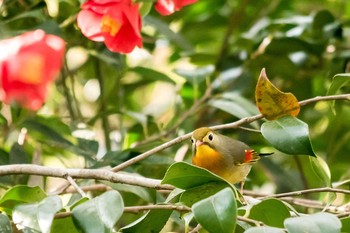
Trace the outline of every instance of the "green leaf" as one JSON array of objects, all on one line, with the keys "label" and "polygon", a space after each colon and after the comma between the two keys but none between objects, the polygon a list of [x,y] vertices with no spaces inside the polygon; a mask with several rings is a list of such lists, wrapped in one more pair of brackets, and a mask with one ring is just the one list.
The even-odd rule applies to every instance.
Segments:
[{"label": "green leaf", "polygon": [[182,189],[187,189],[202,185],[211,182],[226,182],[221,178],[210,172],[209,171],[195,166],[184,162],[179,162],[171,165],[168,169],[162,181],[162,184],[170,184]]},{"label": "green leaf", "polygon": [[154,198],[153,198],[149,189],[138,186],[132,185],[115,183],[103,182],[104,183],[116,190],[120,191],[121,192],[125,192],[132,193],[136,195],[147,202],[151,203],[154,202]]},{"label": "green leaf", "polygon": [[72,146],[73,144],[61,135],[61,134],[51,127],[35,119],[27,119],[23,124],[23,126],[27,128],[29,133],[37,135],[39,139],[44,140],[46,140],[55,145],[61,146],[61,147],[65,148],[66,147]]},{"label": "green leaf", "polygon": [[319,157],[308,157],[310,158],[310,162],[312,169],[316,175],[320,180],[322,182],[323,186],[331,187],[331,173],[329,168],[327,164],[322,158],[318,156]]},{"label": "green leaf", "polygon": [[205,229],[211,233],[219,232],[222,233],[233,233],[236,225],[237,209],[236,202],[232,188],[226,188],[213,195],[194,204],[192,208],[195,218]]},{"label": "green leaf", "polygon": [[71,217],[61,218],[55,218],[52,225],[50,233],[63,233],[61,232],[68,233],[79,233],[79,232],[75,226],[73,220],[74,219],[70,216]]},{"label": "green leaf", "polygon": [[12,209],[13,209],[15,205],[19,204],[28,203],[39,202],[45,198],[46,198],[46,194],[45,193],[41,188],[37,187],[30,187],[23,185],[18,185],[6,191],[6,192],[2,197],[0,200],[0,209],[4,211],[9,215],[13,214],[12,213]]},{"label": "green leaf", "polygon": [[335,215],[327,213],[321,212],[322,213],[317,213],[312,215],[299,217],[287,218],[284,224],[289,233],[298,233],[302,232],[315,233],[323,232],[332,233],[340,233],[341,227],[341,223],[340,221]]},{"label": "green leaf", "polygon": [[342,218],[341,221],[342,226],[341,231],[342,232],[350,232],[350,217],[345,217],[347,218]]},{"label": "green leaf", "polygon": [[122,196],[116,191],[113,190],[106,192],[101,195],[83,203],[74,208],[72,212],[75,222],[81,227],[83,231],[88,233],[99,232],[109,232],[114,226],[121,216],[122,215],[124,206]]},{"label": "green leaf", "polygon": [[13,213],[13,220],[15,224],[19,224],[22,226],[28,227],[44,233],[49,233],[51,228],[52,222],[54,218],[55,213],[59,211],[62,207],[61,199],[57,196],[49,196],[43,200],[39,203],[31,204],[26,204],[18,205],[14,208]]},{"label": "green leaf", "polygon": [[168,220],[170,216],[173,211],[171,210],[164,210],[154,209],[149,211],[143,216],[134,222],[120,229],[122,232],[129,233],[135,233],[154,232],[160,232],[163,227]]},{"label": "green leaf", "polygon": [[206,66],[191,70],[187,69],[175,69],[174,72],[179,75],[183,77],[190,83],[193,85],[197,85],[203,82],[211,75],[214,70],[214,67],[211,65],[207,65],[209,66]]},{"label": "green leaf", "polygon": [[333,77],[331,85],[328,90],[327,95],[333,95],[337,93],[339,89],[343,87],[343,86],[350,85],[350,74],[348,73],[344,73],[342,74],[338,74]]},{"label": "green leaf", "polygon": [[175,84],[174,80],[173,80],[166,75],[153,69],[148,68],[139,66],[128,70],[139,74],[142,78],[142,80],[153,81],[160,81],[167,82]]},{"label": "green leaf", "polygon": [[12,233],[12,230],[11,223],[7,215],[0,213],[0,232],[3,233]]},{"label": "green leaf", "polygon": [[284,233],[286,232],[282,229],[273,227],[266,226],[263,226],[259,227],[254,227],[250,228],[243,233]]},{"label": "green leaf", "polygon": [[[350,85],[350,75],[349,73],[346,73],[342,74],[338,74],[334,76],[332,81],[331,85],[328,90],[327,95],[335,95],[342,87]],[[330,102],[333,113],[335,113],[335,109],[334,108],[335,104],[335,100],[334,100]]]},{"label": "green leaf", "polygon": [[290,217],[290,213],[289,210],[286,205],[282,202],[276,199],[267,199],[252,207],[249,214],[249,218],[259,221],[263,222],[265,224],[270,226],[283,228],[283,223],[285,219]]},{"label": "green leaf", "polygon": [[227,185],[229,184],[222,182],[212,182],[210,183],[204,184],[187,190],[181,194],[180,198],[180,202],[185,204],[187,206],[191,206],[195,203],[201,200],[209,197],[213,195],[219,191],[229,186]]},{"label": "green leaf", "polygon": [[194,49],[191,43],[184,37],[179,32],[175,32],[170,29],[168,24],[163,21],[159,18],[154,17],[150,15],[147,15],[147,16],[143,18],[144,23],[152,25],[162,34],[166,36],[167,38],[178,46],[185,51],[190,52],[192,52]]},{"label": "green leaf", "polygon": [[263,123],[261,130],[262,134],[274,147],[282,152],[289,154],[296,155],[300,154],[305,155],[316,156],[312,148],[311,142],[309,136],[308,125],[302,121],[294,117],[290,116],[285,116],[276,120]]}]

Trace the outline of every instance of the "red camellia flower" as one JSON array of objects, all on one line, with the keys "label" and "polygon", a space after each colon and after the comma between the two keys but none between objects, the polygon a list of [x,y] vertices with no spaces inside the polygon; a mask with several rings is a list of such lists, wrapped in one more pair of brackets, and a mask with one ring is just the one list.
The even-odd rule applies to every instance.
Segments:
[{"label": "red camellia flower", "polygon": [[141,29],[141,18],[138,10],[140,5],[132,2],[132,0],[88,0],[82,5],[82,9],[79,13],[77,19],[78,26],[86,37],[94,41],[104,42],[110,51],[124,53],[129,53],[136,47],[142,47],[142,39],[140,31]]},{"label": "red camellia flower", "polygon": [[52,35],[47,35],[43,30],[35,30],[37,31],[28,32],[19,36],[0,41],[0,100],[6,103],[10,103],[14,101],[26,108],[33,110],[38,110],[42,105],[45,100],[47,91],[47,87],[56,77],[62,65],[62,60],[65,49],[65,42],[59,37]]},{"label": "red camellia flower", "polygon": [[179,10],[183,7],[187,5],[193,4],[194,3],[198,1],[196,0],[158,0],[156,4],[155,5],[155,9],[162,15],[169,15]]}]

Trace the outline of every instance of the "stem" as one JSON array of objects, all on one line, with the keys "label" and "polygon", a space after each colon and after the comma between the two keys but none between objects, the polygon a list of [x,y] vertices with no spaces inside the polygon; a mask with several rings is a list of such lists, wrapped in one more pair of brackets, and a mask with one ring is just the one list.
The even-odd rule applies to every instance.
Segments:
[{"label": "stem", "polygon": [[106,114],[107,111],[105,101],[105,91],[104,86],[105,84],[103,79],[100,64],[100,62],[96,57],[94,62],[95,66],[95,73],[97,80],[98,78],[100,89],[100,108],[101,116],[102,126],[104,137],[105,146],[107,151],[110,151],[111,149],[111,143],[109,135],[109,131],[110,127],[109,124],[108,117]]},{"label": "stem", "polygon": [[74,121],[76,120],[76,115],[72,104],[73,102],[69,89],[67,86],[66,81],[67,83],[67,79],[66,75],[69,75],[68,69],[66,63],[64,66],[66,71],[62,72],[61,78],[62,76],[62,82],[63,92],[66,99],[67,106],[69,114],[73,122]]},{"label": "stem", "polygon": [[223,39],[222,45],[215,64],[215,68],[216,72],[221,70],[222,62],[226,59],[228,51],[229,51],[229,41],[231,36],[234,31],[235,28],[240,24],[242,19],[244,19],[244,14],[246,7],[249,3],[249,0],[246,0],[242,1],[238,9],[233,9],[230,14],[228,26]]}]

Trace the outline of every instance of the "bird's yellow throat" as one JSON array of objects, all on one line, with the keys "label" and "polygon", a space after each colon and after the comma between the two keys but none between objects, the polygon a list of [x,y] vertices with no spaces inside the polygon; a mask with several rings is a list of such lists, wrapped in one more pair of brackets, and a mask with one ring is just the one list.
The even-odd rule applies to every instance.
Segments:
[{"label": "bird's yellow throat", "polygon": [[223,157],[220,153],[213,149],[209,146],[205,144],[196,147],[196,152],[191,162],[197,166],[205,168],[211,171],[216,174],[220,175],[226,167],[226,165],[225,161]]}]

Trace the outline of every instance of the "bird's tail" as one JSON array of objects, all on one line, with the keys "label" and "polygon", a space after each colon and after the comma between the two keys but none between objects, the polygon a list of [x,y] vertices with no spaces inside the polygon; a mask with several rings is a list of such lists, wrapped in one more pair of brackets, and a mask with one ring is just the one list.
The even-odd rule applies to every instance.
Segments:
[{"label": "bird's tail", "polygon": [[259,156],[263,157],[264,156],[268,156],[274,154],[274,152],[271,152],[267,153],[258,153]]}]

